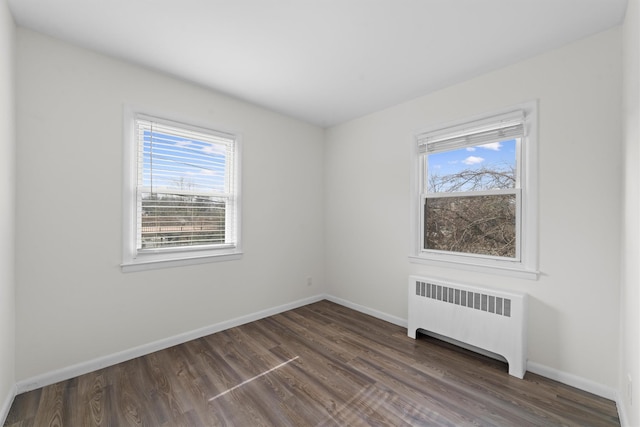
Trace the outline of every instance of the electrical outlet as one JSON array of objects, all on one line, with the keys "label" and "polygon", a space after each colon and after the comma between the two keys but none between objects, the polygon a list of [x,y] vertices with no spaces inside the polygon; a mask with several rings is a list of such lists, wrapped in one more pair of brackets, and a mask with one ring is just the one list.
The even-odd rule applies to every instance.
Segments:
[{"label": "electrical outlet", "polygon": [[312,286],[312,277],[308,276],[310,277],[307,277],[307,286]]}]

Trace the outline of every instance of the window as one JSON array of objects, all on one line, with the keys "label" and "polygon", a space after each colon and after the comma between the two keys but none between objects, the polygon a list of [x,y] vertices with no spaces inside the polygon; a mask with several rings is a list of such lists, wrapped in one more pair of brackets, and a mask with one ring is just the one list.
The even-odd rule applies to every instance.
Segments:
[{"label": "window", "polygon": [[239,224],[238,167],[239,140],[237,136],[205,128],[127,111],[125,116],[128,132],[125,149],[128,167],[125,183],[124,216],[125,220],[123,270],[127,271],[235,258],[240,254]]},{"label": "window", "polygon": [[535,103],[530,103],[510,110],[436,128],[416,135],[414,150],[416,173],[413,232],[415,240],[411,261],[489,272],[496,272],[536,279],[536,243],[535,134]]}]

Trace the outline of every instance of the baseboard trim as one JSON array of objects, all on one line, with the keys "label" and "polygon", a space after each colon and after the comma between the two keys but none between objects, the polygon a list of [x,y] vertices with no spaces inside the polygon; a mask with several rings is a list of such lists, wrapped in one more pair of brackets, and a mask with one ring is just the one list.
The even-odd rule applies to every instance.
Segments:
[{"label": "baseboard trim", "polygon": [[601,384],[590,380],[537,363],[529,361],[527,364],[527,369],[528,371],[565,384],[610,400],[617,401],[617,391],[613,388]]},{"label": "baseboard trim", "polygon": [[325,295],[320,294],[315,296],[299,300],[232,319],[194,330],[149,343],[126,350],[49,372],[26,379],[18,381],[15,388],[18,394],[63,381],[100,369],[120,363],[180,344],[231,328],[313,303],[325,299]]},{"label": "baseboard trim", "polygon": [[615,400],[621,427],[622,426],[630,426],[629,421],[627,415],[627,408],[624,402],[622,394],[617,391]]},{"label": "baseboard trim", "polygon": [[325,299],[335,303],[360,312],[402,327],[407,327],[408,325],[407,319],[405,319],[395,316],[364,306],[330,295],[325,295]]},{"label": "baseboard trim", "polygon": [[17,389],[15,385],[10,388],[9,393],[0,407],[0,426],[5,424],[12,404],[17,394]]}]

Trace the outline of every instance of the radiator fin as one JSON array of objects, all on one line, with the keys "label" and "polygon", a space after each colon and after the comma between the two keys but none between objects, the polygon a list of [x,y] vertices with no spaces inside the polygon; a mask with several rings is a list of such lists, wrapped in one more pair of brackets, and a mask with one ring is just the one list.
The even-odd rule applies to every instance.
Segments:
[{"label": "radiator fin", "polygon": [[427,282],[416,282],[416,295],[422,297],[434,299],[444,302],[490,313],[501,316],[511,317],[511,300],[507,298],[497,297],[493,295],[468,291],[447,286],[439,285]]}]

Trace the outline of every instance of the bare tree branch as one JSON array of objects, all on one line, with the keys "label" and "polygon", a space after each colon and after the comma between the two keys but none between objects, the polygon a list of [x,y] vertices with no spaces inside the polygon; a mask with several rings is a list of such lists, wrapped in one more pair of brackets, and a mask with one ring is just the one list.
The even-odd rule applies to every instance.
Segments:
[{"label": "bare tree branch", "polygon": [[[501,195],[469,196],[438,198],[439,197],[427,198],[425,209],[425,248],[455,252],[491,255],[515,258],[516,231],[515,226],[515,195]],[[513,168],[502,170],[486,168],[464,170],[455,174],[441,176],[429,175],[429,192],[466,192],[513,188],[515,184],[515,175]]]}]

